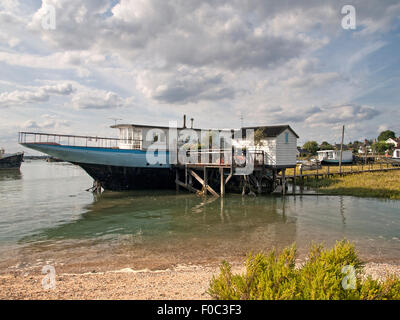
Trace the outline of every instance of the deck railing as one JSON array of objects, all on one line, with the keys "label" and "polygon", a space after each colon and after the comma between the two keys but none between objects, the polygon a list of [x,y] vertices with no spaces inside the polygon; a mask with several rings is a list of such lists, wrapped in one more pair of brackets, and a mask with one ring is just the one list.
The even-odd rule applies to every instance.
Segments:
[{"label": "deck railing", "polygon": [[114,138],[110,138],[94,136],[83,136],[73,135],[53,134],[46,133],[28,132],[19,132],[19,137],[18,142],[22,144],[49,144],[67,146],[82,146],[86,147],[109,148],[119,148],[119,144],[130,144],[132,147],[132,149],[141,149],[142,145],[142,140],[130,140]]},{"label": "deck railing", "polygon": [[244,167],[250,162],[254,164],[254,166],[262,166],[266,164],[265,162],[267,158],[265,152],[261,150],[249,150],[243,151],[242,148],[235,148],[231,149],[213,149],[185,150],[178,151],[178,164],[185,165],[183,164],[202,165],[224,165],[228,166],[232,165],[232,161],[234,167]]}]

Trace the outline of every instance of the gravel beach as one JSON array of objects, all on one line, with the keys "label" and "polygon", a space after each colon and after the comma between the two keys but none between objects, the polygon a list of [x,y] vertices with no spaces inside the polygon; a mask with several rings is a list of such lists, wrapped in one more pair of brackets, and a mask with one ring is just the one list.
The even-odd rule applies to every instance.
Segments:
[{"label": "gravel beach", "polygon": [[[165,270],[152,270],[148,269],[136,270],[128,268],[102,272],[62,273],[56,275],[56,288],[44,290],[42,286],[43,275],[40,268],[26,270],[22,269],[0,275],[0,299],[91,299],[135,299],[139,300],[146,299],[168,300],[181,299],[187,300],[196,299],[208,299],[212,298],[206,293],[213,274],[218,274],[218,265],[179,265]],[[370,262],[365,265],[365,274],[381,280],[391,273],[400,277],[400,265],[394,265]],[[243,268],[242,264],[232,264],[233,273],[242,272]]]}]

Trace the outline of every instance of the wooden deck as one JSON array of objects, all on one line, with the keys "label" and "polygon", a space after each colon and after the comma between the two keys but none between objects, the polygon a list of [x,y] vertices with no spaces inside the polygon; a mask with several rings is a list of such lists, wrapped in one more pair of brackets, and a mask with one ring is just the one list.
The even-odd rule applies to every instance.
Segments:
[{"label": "wooden deck", "polygon": [[355,170],[352,165],[343,167],[340,172],[338,167],[332,167],[326,166],[321,169],[313,171],[312,172],[308,171],[305,173],[296,174],[297,170],[294,168],[294,174],[290,174],[286,175],[284,169],[281,174],[276,177],[279,181],[282,188],[282,192],[285,196],[287,181],[291,179],[293,186],[293,194],[295,194],[296,188],[296,184],[304,185],[305,180],[312,179],[317,179],[331,178],[335,176],[339,176],[340,177],[350,175],[367,173],[382,172],[386,172],[396,170],[400,170],[400,166],[389,163],[380,163],[372,165],[361,165],[361,171],[357,165]]}]

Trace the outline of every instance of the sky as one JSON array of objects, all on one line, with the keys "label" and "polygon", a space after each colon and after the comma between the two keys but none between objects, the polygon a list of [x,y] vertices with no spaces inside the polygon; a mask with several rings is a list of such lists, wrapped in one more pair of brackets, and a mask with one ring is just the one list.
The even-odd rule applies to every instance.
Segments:
[{"label": "sky", "polygon": [[[22,149],[17,143],[18,131],[27,131],[84,135],[117,136],[116,130],[109,127],[117,117],[120,123],[135,123],[166,126],[172,119],[181,123],[184,113],[198,128],[239,128],[242,122],[244,126],[289,124],[300,135],[299,146],[308,140],[340,142],[342,125],[346,127],[345,142],[377,137],[380,131],[390,129],[400,136],[400,53],[400,2],[396,0],[323,1],[233,0],[84,0],[0,0],[0,146],[13,153]],[[355,29],[344,29],[341,21],[349,15],[341,10],[345,4],[355,7]],[[54,21],[49,9],[54,8]]]}]

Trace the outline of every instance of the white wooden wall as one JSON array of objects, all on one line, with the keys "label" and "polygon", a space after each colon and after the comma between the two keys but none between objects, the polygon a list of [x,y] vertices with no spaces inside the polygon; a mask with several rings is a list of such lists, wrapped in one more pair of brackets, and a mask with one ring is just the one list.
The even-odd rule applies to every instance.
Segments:
[{"label": "white wooden wall", "polygon": [[[275,165],[281,166],[285,166],[296,165],[297,142],[297,137],[288,129],[279,135],[276,139],[276,158],[277,164]],[[286,143],[285,138],[285,133],[288,133],[289,135],[288,143]]]},{"label": "white wooden wall", "polygon": [[[263,146],[260,148],[267,153],[268,157],[266,160],[266,165],[287,166],[292,166],[296,164],[297,144],[297,138],[291,131],[287,129],[278,136],[274,138],[270,138],[262,140]],[[289,139],[287,144],[285,138],[285,133],[289,133]]]},{"label": "white wooden wall", "polygon": [[262,144],[263,145],[259,148],[264,151],[265,151],[266,155],[265,164],[270,165],[276,165],[276,159],[277,161],[276,154],[276,138],[269,138],[261,140]]}]

